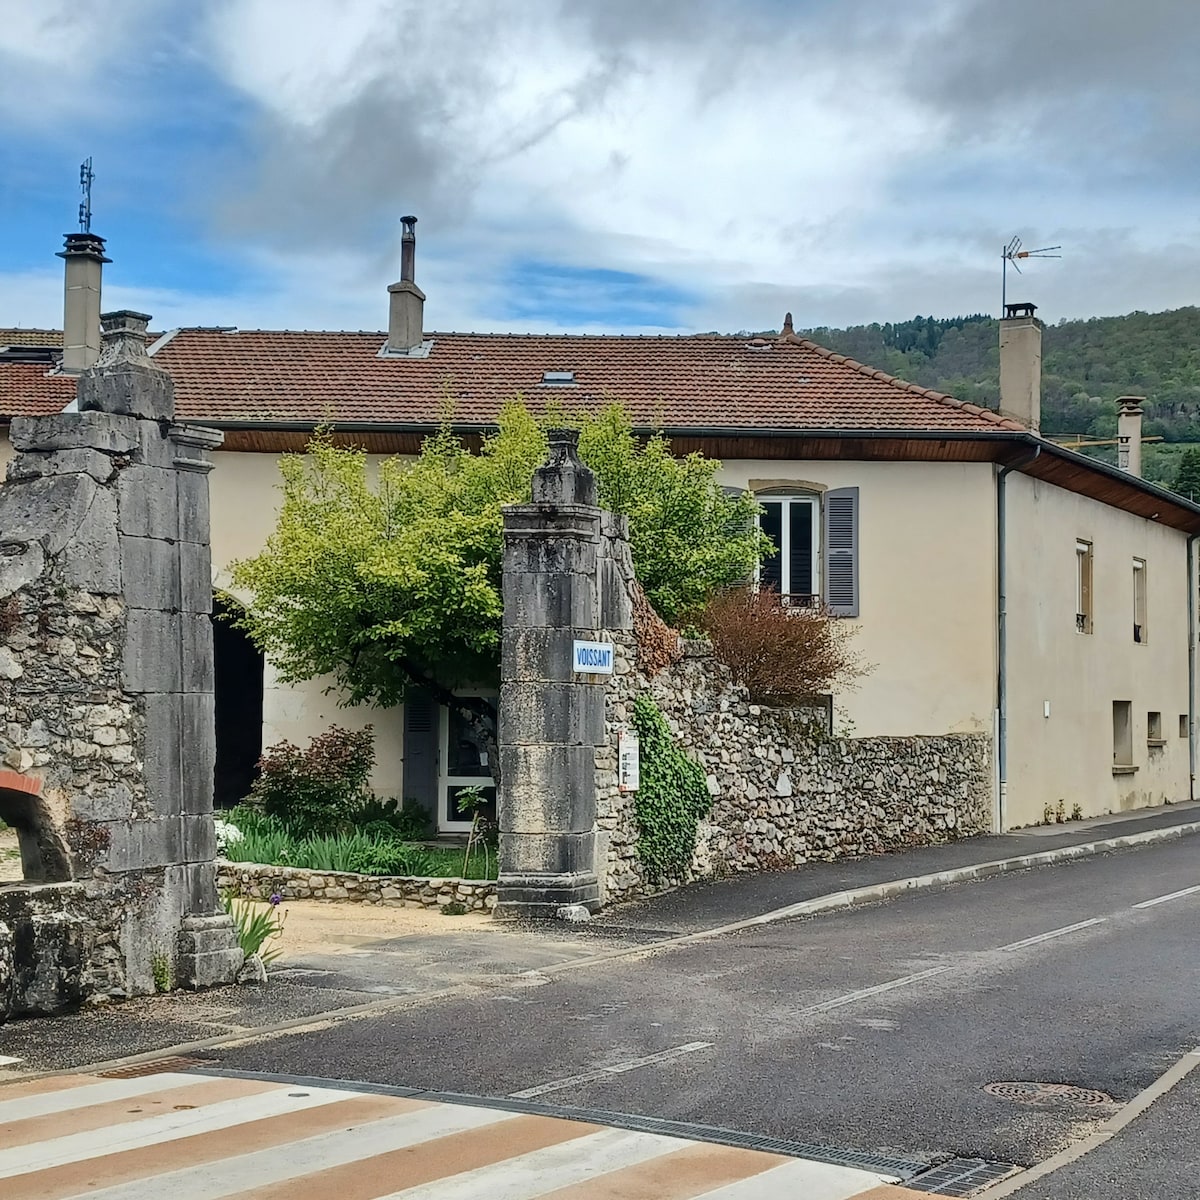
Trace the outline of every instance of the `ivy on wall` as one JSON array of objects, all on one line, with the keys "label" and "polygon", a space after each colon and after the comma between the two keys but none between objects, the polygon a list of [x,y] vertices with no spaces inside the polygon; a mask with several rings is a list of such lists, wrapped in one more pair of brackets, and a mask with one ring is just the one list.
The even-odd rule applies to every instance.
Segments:
[{"label": "ivy on wall", "polygon": [[640,787],[634,795],[634,810],[638,830],[637,853],[649,880],[655,883],[682,874],[691,862],[695,847],[698,823],[712,805],[703,768],[688,756],[676,742],[660,710],[650,698],[640,696],[633,705],[633,724],[640,741]]}]

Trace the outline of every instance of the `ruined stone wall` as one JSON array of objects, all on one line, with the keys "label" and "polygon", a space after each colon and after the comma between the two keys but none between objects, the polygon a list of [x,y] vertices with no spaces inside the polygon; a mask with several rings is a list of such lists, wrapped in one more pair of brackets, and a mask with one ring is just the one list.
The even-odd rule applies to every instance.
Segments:
[{"label": "ruined stone wall", "polygon": [[220,434],[174,423],[172,381],[144,356],[145,316],[123,312],[105,317],[105,351],[78,382],[78,411],[12,421],[13,458],[0,494],[0,815],[18,829],[24,882],[0,886],[0,965],[0,1017],[58,1010],[92,996],[150,992],[164,977],[189,987],[230,981],[242,963],[231,922],[219,909],[213,861],[213,700],[206,450],[220,442]]}]

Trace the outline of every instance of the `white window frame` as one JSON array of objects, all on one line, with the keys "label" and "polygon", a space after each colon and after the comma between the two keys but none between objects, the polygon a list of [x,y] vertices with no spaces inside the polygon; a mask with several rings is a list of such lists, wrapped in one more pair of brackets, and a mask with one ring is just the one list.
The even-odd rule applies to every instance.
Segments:
[{"label": "white window frame", "polygon": [[[470,833],[472,826],[472,821],[449,821],[446,816],[446,793],[448,788],[473,786],[495,787],[495,781],[491,774],[477,776],[449,775],[447,771],[449,760],[449,737],[450,711],[445,705],[439,705],[438,774],[438,783],[436,799],[436,825],[438,832],[455,833]],[[495,699],[497,694],[493,691],[458,691],[454,694]]]},{"label": "white window frame", "polygon": [[[810,506],[812,527],[812,590],[810,594],[820,603],[823,595],[822,588],[823,545],[821,517],[822,513],[821,497],[813,492],[758,492],[755,497],[759,504],[776,503],[782,506],[780,538],[781,596],[796,594],[790,585],[790,507],[794,504],[804,504]],[[756,572],[755,583],[756,587],[761,583],[761,565]],[[758,528],[761,529],[761,513],[758,518]]]},{"label": "white window frame", "polygon": [[1148,580],[1146,559],[1134,557],[1132,561],[1133,579],[1133,623],[1135,627],[1135,644],[1143,645],[1148,643]]}]

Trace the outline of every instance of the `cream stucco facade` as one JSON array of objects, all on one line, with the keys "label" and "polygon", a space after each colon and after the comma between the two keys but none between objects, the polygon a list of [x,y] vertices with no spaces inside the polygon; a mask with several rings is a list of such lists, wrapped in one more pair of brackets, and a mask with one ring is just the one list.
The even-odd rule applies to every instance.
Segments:
[{"label": "cream stucco facade", "polygon": [[[1068,814],[1076,803],[1088,815],[1189,799],[1188,604],[1196,583],[1188,578],[1187,535],[1101,503],[1015,473],[1008,480],[1008,776],[1006,824],[1011,827],[1042,821],[1045,808],[1063,803]],[[1078,544],[1091,546],[1090,633],[1076,630]],[[1130,761],[1115,762],[1113,703],[1129,703],[1132,726]],[[1146,617],[1142,642],[1135,641],[1135,561],[1143,563]],[[1159,738],[1149,737],[1148,717],[1159,713]]]}]

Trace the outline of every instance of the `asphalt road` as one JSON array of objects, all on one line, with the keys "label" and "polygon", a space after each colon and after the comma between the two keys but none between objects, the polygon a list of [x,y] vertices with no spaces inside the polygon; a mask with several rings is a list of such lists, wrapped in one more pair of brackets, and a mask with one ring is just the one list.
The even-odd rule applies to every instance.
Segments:
[{"label": "asphalt road", "polygon": [[[1133,906],[1200,884],[1200,839],[1188,839],[904,897],[889,903],[787,923],[575,970],[505,992],[449,999],[301,1034],[215,1051],[224,1068],[376,1082],[495,1097],[523,1092],[545,1102],[695,1122],[848,1149],[917,1158],[959,1155],[1031,1166],[1089,1132],[1200,1041],[1200,890],[1143,908]],[[1061,1192],[1061,1196],[1195,1196],[1200,1161],[1191,1127],[1171,1133],[1169,1122],[1153,1152],[1166,1165],[1151,1194],[1127,1188]],[[1101,1091],[1113,1104],[1021,1103],[987,1093],[984,1085],[1006,1081],[1063,1084]],[[1138,1123],[1105,1149],[1119,1173],[1122,1141],[1145,1128]],[[1047,1180],[1030,1198],[1059,1196]]]}]

